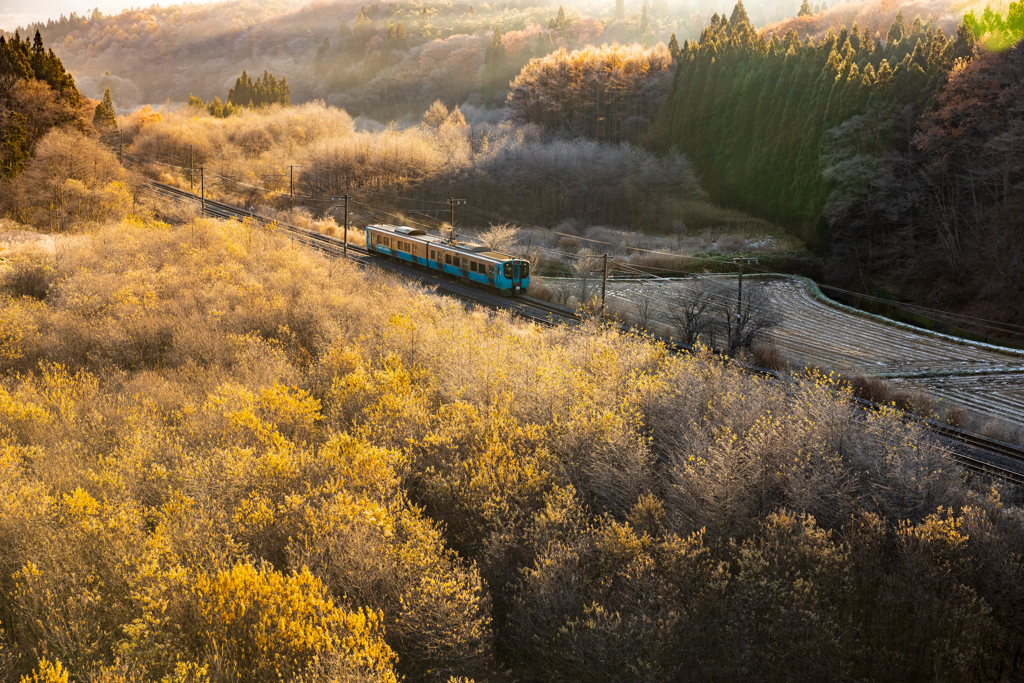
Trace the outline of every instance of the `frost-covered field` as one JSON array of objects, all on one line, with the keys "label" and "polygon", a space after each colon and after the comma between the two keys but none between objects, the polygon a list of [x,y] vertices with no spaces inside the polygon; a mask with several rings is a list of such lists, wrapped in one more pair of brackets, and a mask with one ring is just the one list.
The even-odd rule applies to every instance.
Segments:
[{"label": "frost-covered field", "polygon": [[[795,365],[813,365],[846,373],[887,376],[892,382],[905,383],[922,390],[947,405],[956,405],[1024,426],[1024,354],[1002,351],[979,344],[963,343],[898,327],[829,306],[815,299],[800,281],[745,279],[744,290],[760,287],[776,305],[781,315],[781,324],[772,331],[773,341]],[[609,284],[611,295],[629,305],[647,295],[657,310],[654,317],[664,318],[664,306],[688,286],[687,282],[646,281]],[[735,285],[735,277],[725,281]]]}]

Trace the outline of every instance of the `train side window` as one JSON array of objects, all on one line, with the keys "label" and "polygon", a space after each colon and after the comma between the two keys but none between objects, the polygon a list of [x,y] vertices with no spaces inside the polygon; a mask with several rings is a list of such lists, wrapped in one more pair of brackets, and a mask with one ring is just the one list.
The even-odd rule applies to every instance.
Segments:
[{"label": "train side window", "polygon": [[503,269],[503,274],[505,278],[512,278],[512,267],[511,263],[505,262]]},{"label": "train side window", "polygon": [[432,260],[436,261],[436,251],[434,250],[430,250],[430,260]]},{"label": "train side window", "polygon": [[451,265],[451,255],[447,253],[445,255],[445,262],[447,265]]},{"label": "train side window", "polygon": [[477,263],[475,262],[471,262],[471,266],[470,268],[472,272],[477,272]]}]

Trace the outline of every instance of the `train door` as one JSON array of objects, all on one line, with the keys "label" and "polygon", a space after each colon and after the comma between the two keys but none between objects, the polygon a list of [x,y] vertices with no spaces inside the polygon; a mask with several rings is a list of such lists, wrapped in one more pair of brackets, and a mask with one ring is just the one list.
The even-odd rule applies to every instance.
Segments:
[{"label": "train door", "polygon": [[512,276],[514,291],[520,291],[520,265],[518,262],[514,262],[512,270],[513,270],[513,278]]}]

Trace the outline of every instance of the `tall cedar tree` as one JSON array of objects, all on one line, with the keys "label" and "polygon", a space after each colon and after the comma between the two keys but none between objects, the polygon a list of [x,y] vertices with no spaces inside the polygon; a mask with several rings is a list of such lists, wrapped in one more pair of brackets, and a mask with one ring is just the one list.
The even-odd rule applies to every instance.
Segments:
[{"label": "tall cedar tree", "polygon": [[108,130],[117,127],[117,119],[109,88],[106,88],[102,102],[96,106],[93,122],[94,126],[100,130]]}]

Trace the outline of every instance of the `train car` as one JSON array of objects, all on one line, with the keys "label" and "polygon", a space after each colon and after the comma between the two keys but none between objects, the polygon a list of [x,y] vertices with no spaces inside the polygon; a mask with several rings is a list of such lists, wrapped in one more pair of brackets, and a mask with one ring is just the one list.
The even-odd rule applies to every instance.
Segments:
[{"label": "train car", "polygon": [[491,250],[483,245],[438,237],[416,228],[383,224],[366,226],[366,247],[370,253],[411,264],[447,275],[478,286],[495,290],[504,294],[517,295],[525,293],[529,288],[530,266],[528,261],[514,258]]}]

